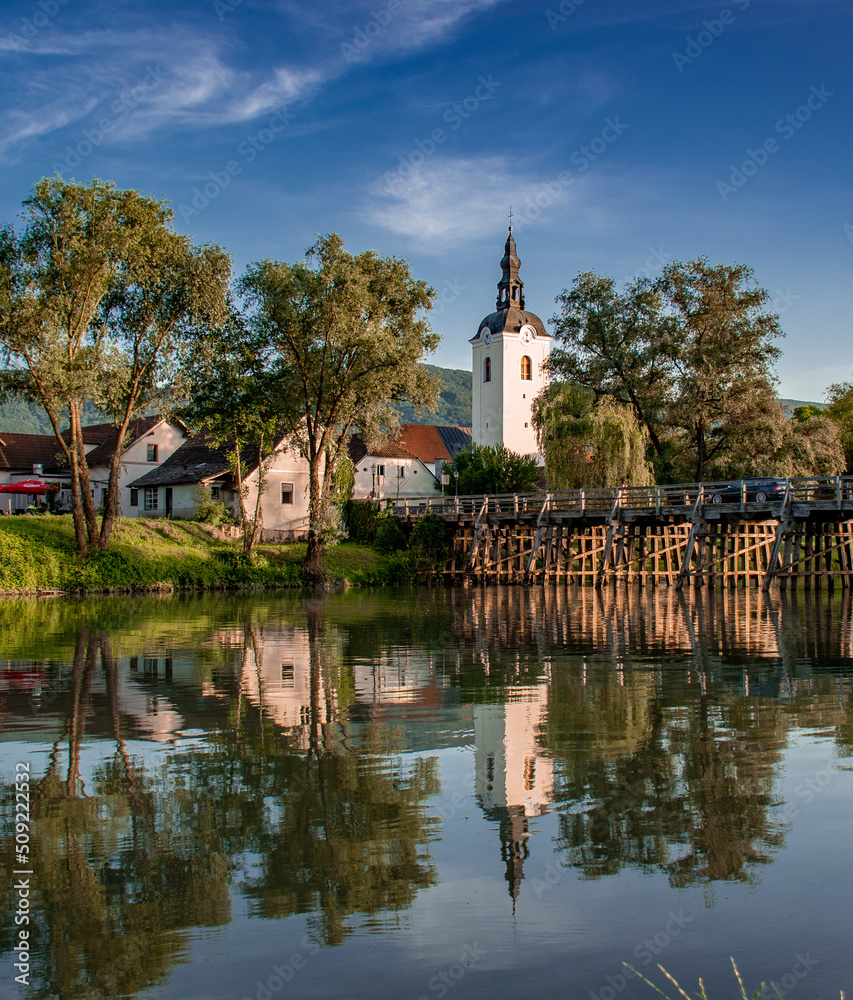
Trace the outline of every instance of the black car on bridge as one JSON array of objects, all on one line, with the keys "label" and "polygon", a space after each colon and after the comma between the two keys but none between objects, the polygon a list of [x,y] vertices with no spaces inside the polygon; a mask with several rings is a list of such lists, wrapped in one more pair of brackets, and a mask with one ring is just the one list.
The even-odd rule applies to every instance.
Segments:
[{"label": "black car on bridge", "polygon": [[734,481],[723,487],[713,489],[706,492],[706,502],[715,505],[726,503],[739,503],[744,495],[747,502],[763,503],[783,500],[788,486],[788,481],[783,478],[746,478]]}]

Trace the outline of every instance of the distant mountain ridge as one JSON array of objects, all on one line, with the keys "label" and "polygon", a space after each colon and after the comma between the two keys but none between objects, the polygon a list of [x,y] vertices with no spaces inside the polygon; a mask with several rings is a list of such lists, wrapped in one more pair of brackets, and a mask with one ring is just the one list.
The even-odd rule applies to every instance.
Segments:
[{"label": "distant mountain ridge", "polygon": [[[433,413],[422,411],[418,412],[409,403],[398,407],[403,424],[472,427],[472,371],[444,368],[431,365],[422,365],[429,373],[441,376],[443,384],[437,410]],[[0,432],[42,434],[53,434],[52,428],[46,415],[40,408],[14,399],[0,406]],[[109,418],[88,403],[84,409],[84,425],[109,422]],[[784,398],[780,398],[780,403],[790,414],[798,406],[811,405],[824,409],[827,404]]]}]

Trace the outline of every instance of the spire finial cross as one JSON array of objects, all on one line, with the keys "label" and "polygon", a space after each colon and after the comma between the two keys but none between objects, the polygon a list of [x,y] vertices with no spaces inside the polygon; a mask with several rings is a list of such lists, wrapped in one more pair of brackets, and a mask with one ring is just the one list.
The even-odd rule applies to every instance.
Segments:
[{"label": "spire finial cross", "polygon": [[510,205],[509,216],[509,228],[511,232],[512,230],[512,224],[513,214]]}]

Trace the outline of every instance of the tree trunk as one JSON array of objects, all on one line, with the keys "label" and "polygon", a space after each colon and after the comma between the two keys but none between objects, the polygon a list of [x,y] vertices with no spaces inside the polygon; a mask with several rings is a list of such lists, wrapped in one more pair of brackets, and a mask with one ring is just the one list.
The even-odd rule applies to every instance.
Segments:
[{"label": "tree trunk", "polygon": [[707,461],[705,436],[703,423],[697,423],[695,426],[695,440],[697,452],[696,479],[696,483],[703,483],[705,475],[705,468]]},{"label": "tree trunk", "polygon": [[319,472],[319,465],[322,458],[322,452],[309,456],[309,526],[307,552],[303,568],[310,581],[318,585],[326,580],[327,573],[322,556],[322,546],[321,541],[317,534],[316,527],[320,520],[322,512],[322,490]]},{"label": "tree trunk", "polygon": [[74,401],[69,405],[70,431],[75,445],[76,463],[78,471],[82,506],[85,517],[89,547],[98,548],[99,532],[98,518],[94,503],[82,435],[81,416],[81,409],[78,401]]},{"label": "tree trunk", "polygon": [[99,548],[104,551],[109,547],[113,526],[121,511],[119,487],[123,449],[126,435],[130,420],[130,411],[128,410],[118,430],[118,434],[115,450],[111,459],[107,492],[104,502],[104,508],[99,539]]},{"label": "tree trunk", "polygon": [[86,531],[85,519],[82,502],[82,493],[77,456],[77,436],[74,430],[74,416],[70,414],[71,419],[69,437],[69,457],[72,493],[72,511],[78,552],[82,559],[89,560],[90,554]]},{"label": "tree trunk", "polygon": [[243,546],[244,552],[252,552],[261,539],[263,530],[263,516],[262,499],[266,486],[266,479],[264,467],[263,454],[264,439],[262,434],[259,444],[258,455],[258,476],[255,506],[251,532],[244,532],[244,542]]}]

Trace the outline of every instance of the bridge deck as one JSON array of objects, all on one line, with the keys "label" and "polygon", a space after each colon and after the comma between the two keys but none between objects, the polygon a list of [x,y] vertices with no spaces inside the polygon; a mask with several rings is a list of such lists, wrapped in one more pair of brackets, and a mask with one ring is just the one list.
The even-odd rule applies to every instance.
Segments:
[{"label": "bridge deck", "polygon": [[831,586],[837,577],[845,587],[853,584],[853,477],[787,479],[775,492],[732,490],[730,482],[536,493],[451,497],[429,496],[386,500],[388,509],[403,520],[415,520],[430,512],[445,520],[452,535],[454,556],[444,571],[448,579],[499,582],[559,581],[600,586],[616,578],[643,584],[703,585],[706,580],[726,586],[770,586],[773,581]]}]

